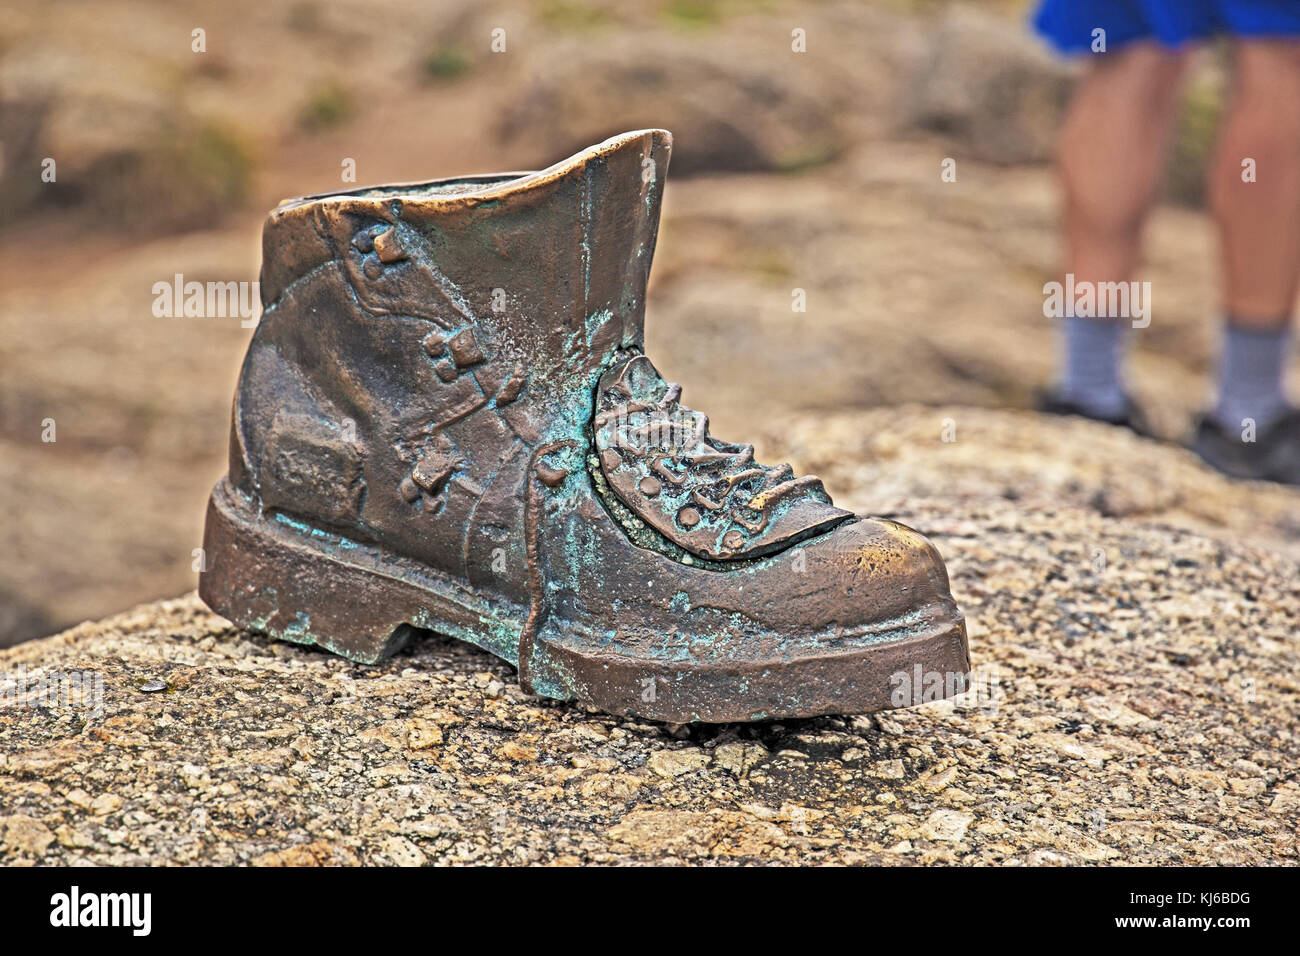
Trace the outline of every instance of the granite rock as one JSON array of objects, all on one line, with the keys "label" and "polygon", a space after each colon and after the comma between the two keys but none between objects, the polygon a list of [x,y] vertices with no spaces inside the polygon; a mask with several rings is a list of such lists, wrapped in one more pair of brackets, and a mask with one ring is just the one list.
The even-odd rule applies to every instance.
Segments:
[{"label": "granite rock", "polygon": [[[1018,413],[956,408],[884,410],[791,420],[767,444],[823,469],[840,504],[894,515],[930,533],[948,560],[956,597],[968,616],[974,672],[970,691],[955,700],[868,716],[723,726],[669,726],[616,718],[523,695],[509,666],[465,645],[430,634],[382,665],[367,666],[236,630],[187,595],[1,651],[0,863],[331,865],[682,863],[1290,864],[1296,862],[1300,709],[1300,577],[1283,515],[1300,501],[1295,493],[1225,482],[1176,449],[1086,423]],[[103,698],[13,700],[15,686],[82,671]],[[943,417],[957,420],[957,442],[939,440]]]}]

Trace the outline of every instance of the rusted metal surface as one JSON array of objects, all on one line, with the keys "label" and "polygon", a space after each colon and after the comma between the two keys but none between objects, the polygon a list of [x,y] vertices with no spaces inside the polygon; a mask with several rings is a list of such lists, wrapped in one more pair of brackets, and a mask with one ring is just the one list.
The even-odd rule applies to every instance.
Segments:
[{"label": "rusted metal surface", "polygon": [[896,690],[920,671],[950,695],[970,668],[965,633],[938,551],[915,530],[836,509],[819,480],[754,462],[752,447],[712,438],[705,417],[681,404],[679,387],[663,381],[643,351],[644,300],[671,142],[667,131],[625,133],[543,171],[370,188],[291,201],[271,213],[264,230],[263,316],[246,357],[234,406],[229,474],[215,487],[209,507],[200,595],[212,608],[241,626],[370,662],[393,652],[418,627],[467,640],[517,665],[522,686],[542,696],[586,702],[607,711],[672,721],[735,721],[869,711],[907,703]]}]

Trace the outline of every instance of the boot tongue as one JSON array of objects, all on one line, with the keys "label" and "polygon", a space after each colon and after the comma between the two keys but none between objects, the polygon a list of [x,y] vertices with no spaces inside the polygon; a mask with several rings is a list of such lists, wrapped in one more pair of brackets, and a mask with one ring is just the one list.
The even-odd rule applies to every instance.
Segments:
[{"label": "boot tongue", "polygon": [[663,396],[669,386],[645,355],[638,355],[607,371],[602,378],[602,390],[607,392],[612,398],[657,403]]},{"label": "boot tongue", "polygon": [[736,445],[709,436],[707,416],[680,404],[680,387],[663,379],[646,356],[638,355],[607,370],[601,378],[593,428],[601,470],[613,494],[640,519],[690,554],[714,560],[737,560],[770,554],[852,518],[852,513],[834,507],[820,480],[811,476],[796,478],[788,465],[764,466],[754,461],[752,445]]}]

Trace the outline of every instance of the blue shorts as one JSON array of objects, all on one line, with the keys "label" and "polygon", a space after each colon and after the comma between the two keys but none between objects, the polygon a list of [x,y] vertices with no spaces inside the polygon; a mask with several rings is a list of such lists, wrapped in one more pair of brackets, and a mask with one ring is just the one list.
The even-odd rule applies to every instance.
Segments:
[{"label": "blue shorts", "polygon": [[1300,38],[1300,0],[1042,0],[1033,22],[1036,30],[1062,53],[1092,52],[1095,29],[1104,29],[1107,51],[1138,40],[1154,41],[1165,47],[1176,48],[1220,34],[1243,37]]}]

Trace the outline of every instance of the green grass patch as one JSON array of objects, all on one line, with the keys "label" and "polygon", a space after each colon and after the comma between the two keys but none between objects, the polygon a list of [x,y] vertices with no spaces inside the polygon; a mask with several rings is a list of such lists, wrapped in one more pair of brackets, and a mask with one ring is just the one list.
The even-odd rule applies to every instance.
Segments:
[{"label": "green grass patch", "polygon": [[467,73],[470,67],[470,58],[463,48],[454,45],[435,49],[424,59],[423,72],[427,78],[442,82],[454,80]]},{"label": "green grass patch", "polygon": [[540,6],[538,14],[540,20],[546,25],[559,30],[581,31],[605,26],[614,20],[609,10],[576,0],[548,0]]},{"label": "green grass patch", "polygon": [[314,92],[302,108],[299,121],[302,127],[311,130],[323,130],[339,126],[352,115],[354,107],[351,96],[346,89],[337,84],[330,84]]},{"label": "green grass patch", "polygon": [[721,3],[716,0],[671,0],[660,7],[661,15],[672,25],[686,29],[701,29],[714,26],[721,22],[724,17]]}]

